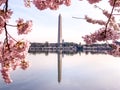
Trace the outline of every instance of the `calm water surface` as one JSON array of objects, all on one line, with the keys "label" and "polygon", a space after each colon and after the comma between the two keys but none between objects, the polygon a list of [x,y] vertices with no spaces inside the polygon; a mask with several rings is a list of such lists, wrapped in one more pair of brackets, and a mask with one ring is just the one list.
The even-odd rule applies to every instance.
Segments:
[{"label": "calm water surface", "polygon": [[82,55],[77,54],[72,56],[68,55],[54,54],[50,54],[47,56],[46,56],[43,54],[38,54],[32,55],[34,54],[29,54],[28,56],[28,60],[29,60],[31,64],[30,67],[26,70],[17,69],[16,71],[11,72],[11,76],[13,80],[13,83],[9,84],[5,84],[2,78],[0,76],[0,90],[120,90],[120,58],[115,57],[108,55],[95,55],[87,54],[89,55],[81,54]]}]

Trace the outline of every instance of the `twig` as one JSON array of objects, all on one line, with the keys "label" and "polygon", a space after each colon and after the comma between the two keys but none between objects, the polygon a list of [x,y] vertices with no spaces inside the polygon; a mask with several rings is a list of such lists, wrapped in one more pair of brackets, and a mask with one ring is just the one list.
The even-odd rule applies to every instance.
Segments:
[{"label": "twig", "polygon": [[7,32],[7,33],[9,36],[10,37],[11,37],[14,41],[19,42],[15,39]]},{"label": "twig", "polygon": [[85,18],[73,17],[71,18],[80,19],[85,19]]},{"label": "twig", "polygon": [[16,27],[18,26],[16,25],[14,25],[6,24],[7,26]]},{"label": "twig", "polygon": [[120,15],[120,14],[111,14],[114,15]]}]

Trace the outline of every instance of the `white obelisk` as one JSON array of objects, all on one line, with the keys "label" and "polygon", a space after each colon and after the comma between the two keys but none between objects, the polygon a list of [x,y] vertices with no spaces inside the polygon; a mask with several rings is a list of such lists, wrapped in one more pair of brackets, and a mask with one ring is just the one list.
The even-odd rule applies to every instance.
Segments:
[{"label": "white obelisk", "polygon": [[61,47],[62,43],[62,18],[61,14],[59,14],[58,21],[58,46]]}]

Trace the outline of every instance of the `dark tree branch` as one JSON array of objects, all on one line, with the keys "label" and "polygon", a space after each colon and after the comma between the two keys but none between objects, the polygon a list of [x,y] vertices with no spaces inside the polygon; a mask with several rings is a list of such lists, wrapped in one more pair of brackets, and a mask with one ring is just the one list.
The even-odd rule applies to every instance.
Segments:
[{"label": "dark tree branch", "polygon": [[[7,43],[7,47],[10,51],[10,49],[8,41],[8,33],[7,28],[7,24],[6,21],[4,26],[5,32],[5,38],[6,36],[5,41],[6,45]],[[8,0],[6,0],[5,7],[5,15],[8,10]]]},{"label": "dark tree branch", "polygon": [[107,22],[105,26],[105,38],[106,36],[106,31],[108,27],[108,25],[112,16],[114,8],[115,8],[115,4],[117,0],[114,0],[113,6],[109,17]]}]

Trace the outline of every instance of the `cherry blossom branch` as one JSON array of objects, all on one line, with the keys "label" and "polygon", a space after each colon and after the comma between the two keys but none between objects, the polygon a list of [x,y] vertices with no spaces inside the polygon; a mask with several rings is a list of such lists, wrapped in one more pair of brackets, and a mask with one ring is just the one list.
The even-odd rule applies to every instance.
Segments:
[{"label": "cherry blossom branch", "polygon": [[[5,41],[7,44],[8,49],[10,50],[10,48],[8,42],[8,37],[7,33],[8,33],[6,26],[7,26],[6,21],[4,26],[5,32],[5,37],[6,35]],[[5,7],[5,12],[9,11],[8,10],[8,0],[6,0]]]},{"label": "cherry blossom branch", "polygon": [[5,10],[7,13],[8,7],[8,0],[6,0],[5,6]]},{"label": "cherry blossom branch", "polygon": [[93,24],[106,25],[106,21],[100,20],[94,20],[86,15],[85,14],[85,18],[73,17],[72,18],[78,19],[82,19],[87,21],[88,22]]},{"label": "cherry blossom branch", "polygon": [[15,39],[7,32],[7,33],[9,36],[10,37],[11,37],[14,41],[19,42]]},{"label": "cherry blossom branch", "polygon": [[72,17],[72,18],[79,19],[84,19],[85,21],[85,18],[76,17]]},{"label": "cherry blossom branch", "polygon": [[117,0],[114,0],[113,6],[109,17],[107,22],[105,26],[105,37],[106,35],[106,31],[111,18],[113,13],[114,7],[115,9],[115,4]]},{"label": "cherry blossom branch", "polygon": [[99,9],[103,11],[103,9],[96,5],[94,5],[94,7]]},{"label": "cherry blossom branch", "polygon": [[8,32],[6,26],[6,22],[5,24],[5,28],[4,26],[5,32],[5,37],[6,35],[5,41],[7,44],[8,49],[10,50],[8,42]]},{"label": "cherry blossom branch", "polygon": [[114,15],[120,15],[120,14],[111,14]]},{"label": "cherry blossom branch", "polygon": [[16,25],[14,25],[6,24],[7,26],[16,27],[18,26]]}]

